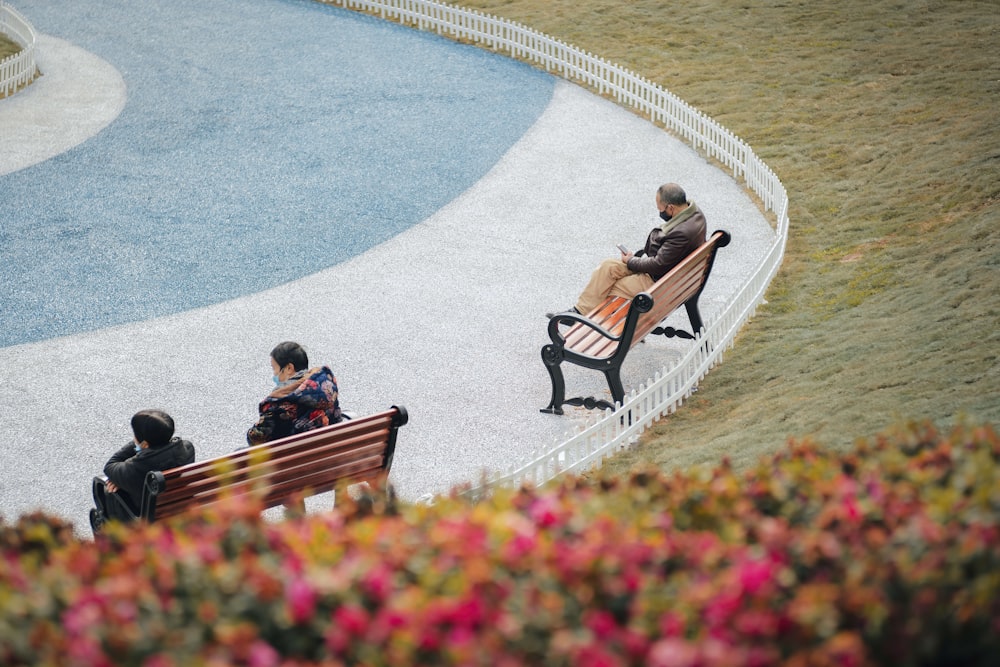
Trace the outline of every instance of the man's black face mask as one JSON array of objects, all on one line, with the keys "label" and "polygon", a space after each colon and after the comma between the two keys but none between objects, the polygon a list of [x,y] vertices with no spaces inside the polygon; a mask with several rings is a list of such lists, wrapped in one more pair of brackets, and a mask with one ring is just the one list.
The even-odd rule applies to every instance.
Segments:
[{"label": "man's black face mask", "polygon": [[659,216],[664,222],[671,220],[672,216],[665,211],[661,211],[660,213],[659,211]]}]

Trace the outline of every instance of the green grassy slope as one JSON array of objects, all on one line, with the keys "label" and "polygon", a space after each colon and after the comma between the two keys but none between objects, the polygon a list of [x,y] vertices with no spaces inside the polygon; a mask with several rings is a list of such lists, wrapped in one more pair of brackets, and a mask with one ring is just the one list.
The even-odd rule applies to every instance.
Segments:
[{"label": "green grassy slope", "polygon": [[790,194],[791,235],[785,263],[767,295],[769,302],[743,331],[736,346],[683,409],[653,429],[640,448],[612,460],[610,468],[623,470],[640,459],[673,468],[730,456],[737,465],[751,462],[793,437],[811,436],[838,449],[901,419],[930,418],[944,426],[963,416],[1000,423],[998,268],[1000,264],[1000,8],[996,2],[804,1],[749,3],[733,0],[697,0],[685,3],[593,0],[472,0],[460,4],[515,20],[606,58],[658,82],[744,138],[783,180]]},{"label": "green grassy slope", "polygon": [[14,54],[21,50],[21,47],[15,42],[11,40],[4,34],[0,33],[0,60],[2,60],[9,56]]}]

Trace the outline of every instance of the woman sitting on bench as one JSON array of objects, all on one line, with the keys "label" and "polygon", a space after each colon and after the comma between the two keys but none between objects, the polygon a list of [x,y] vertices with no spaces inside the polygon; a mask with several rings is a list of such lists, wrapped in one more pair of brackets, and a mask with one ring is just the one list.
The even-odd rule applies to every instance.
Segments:
[{"label": "woman sitting on bench", "polygon": [[[296,342],[287,341],[278,344],[270,353],[270,362],[276,387],[259,405],[259,419],[248,431],[246,437],[249,445],[257,445],[340,422],[343,418],[338,398],[338,390],[336,378],[328,366],[309,368],[307,352]],[[293,516],[305,513],[305,503],[300,501],[285,503],[286,516]]]},{"label": "woman sitting on bench", "polygon": [[248,431],[246,437],[249,445],[257,445],[339,422],[342,418],[336,378],[328,366],[309,368],[307,353],[298,343],[288,341],[279,344],[271,351],[270,360],[276,387],[259,405],[259,419]]}]

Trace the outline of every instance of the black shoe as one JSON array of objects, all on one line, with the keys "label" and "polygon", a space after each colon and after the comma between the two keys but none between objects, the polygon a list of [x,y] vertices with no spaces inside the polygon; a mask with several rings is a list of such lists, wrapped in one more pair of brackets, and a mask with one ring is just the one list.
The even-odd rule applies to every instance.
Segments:
[{"label": "black shoe", "polygon": [[575,314],[579,315],[580,313],[575,306],[567,310],[556,313],[551,312],[545,313],[546,319],[551,319],[560,314]]},{"label": "black shoe", "polygon": [[96,508],[92,508],[89,513],[90,524],[94,535],[96,536],[101,530],[105,522],[105,518],[102,512]]}]

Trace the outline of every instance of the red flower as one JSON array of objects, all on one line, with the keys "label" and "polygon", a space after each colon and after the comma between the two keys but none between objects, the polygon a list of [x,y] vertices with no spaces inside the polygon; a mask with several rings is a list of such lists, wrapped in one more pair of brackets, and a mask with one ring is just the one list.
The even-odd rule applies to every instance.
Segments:
[{"label": "red flower", "polygon": [[612,614],[605,610],[594,610],[586,613],[584,620],[585,625],[588,627],[598,640],[605,640],[611,637],[617,629],[617,624]]}]

